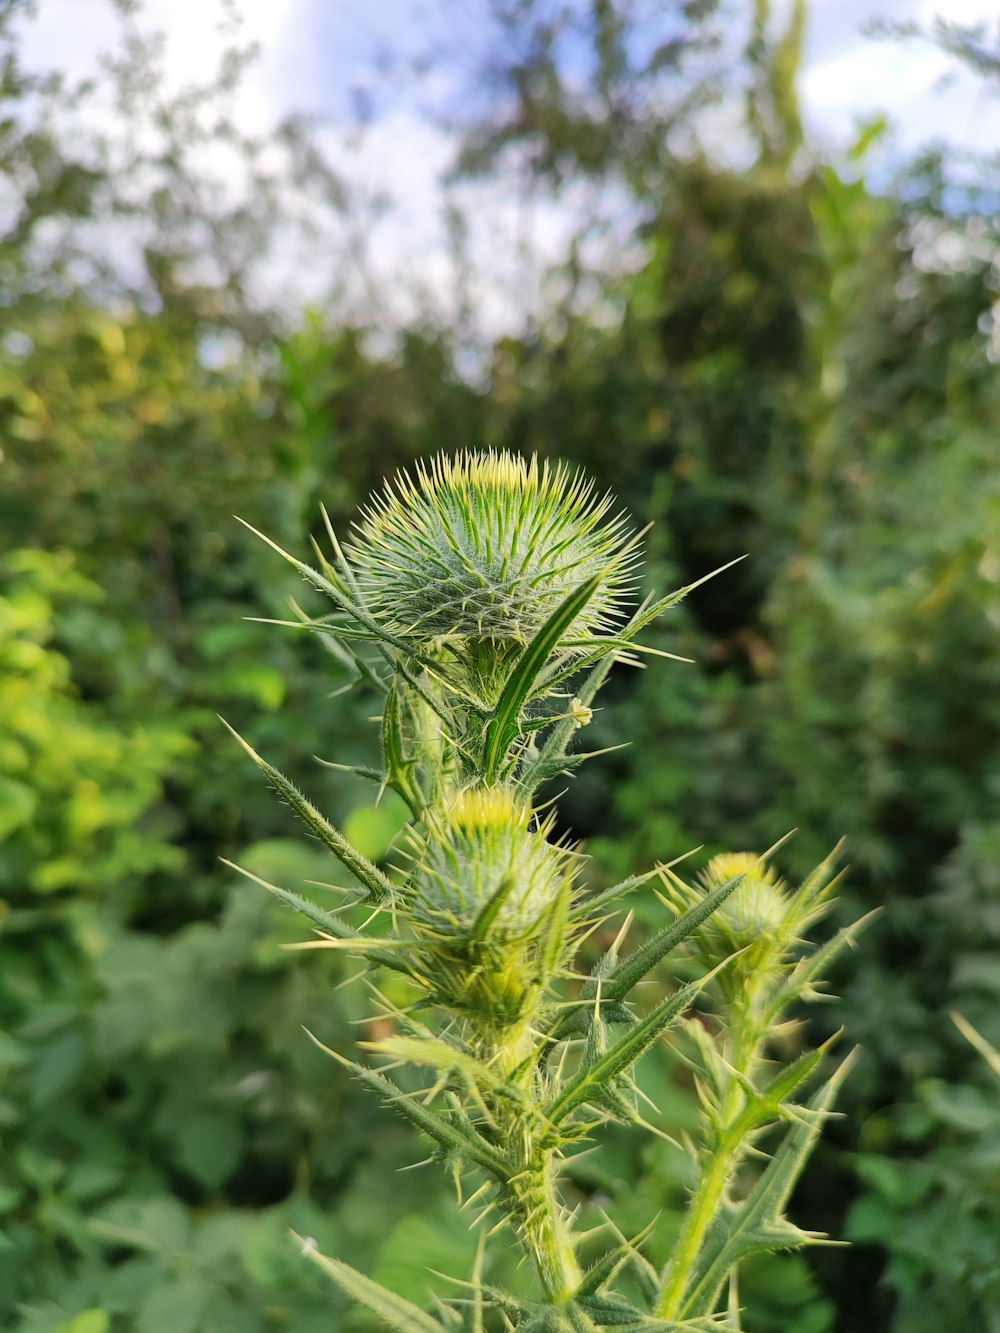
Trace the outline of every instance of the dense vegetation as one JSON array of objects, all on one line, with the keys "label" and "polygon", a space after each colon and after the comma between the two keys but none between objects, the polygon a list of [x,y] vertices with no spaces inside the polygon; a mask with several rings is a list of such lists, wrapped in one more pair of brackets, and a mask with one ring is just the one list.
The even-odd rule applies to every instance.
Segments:
[{"label": "dense vegetation", "polygon": [[[850,874],[840,923],[876,905],[884,914],[845,965],[817,1035],[842,1025],[866,1049],[795,1209],[799,1222],[852,1238],[854,1247],[771,1261],[747,1275],[748,1328],[786,1332],[1000,1328],[1000,1123],[987,1070],[946,1018],[955,1008],[998,1045],[1000,476],[994,462],[1000,396],[991,351],[996,242],[990,202],[929,158],[875,191],[864,179],[868,133],[849,159],[829,160],[804,143],[793,99],[797,25],[774,37],[758,2],[742,64],[747,166],[723,166],[698,144],[696,107],[714,95],[697,63],[711,45],[714,5],[690,6],[689,31],[667,54],[639,51],[628,28],[641,5],[577,5],[593,53],[594,96],[575,97],[557,40],[532,3],[513,8],[518,56],[492,69],[497,99],[465,133],[464,173],[501,172],[512,153],[550,193],[578,177],[634,200],[635,268],[570,257],[543,316],[488,348],[471,378],[460,337],[430,315],[379,340],[332,308],[289,324],[250,301],[249,268],[263,243],[256,218],[189,179],[177,103],[156,122],[166,139],[137,163],[72,133],[75,95],[21,67],[14,11],[0,19],[0,159],[8,192],[0,252],[4,315],[0,369],[0,1316],[20,1333],[367,1328],[288,1245],[288,1226],[419,1301],[434,1269],[472,1263],[472,1242],[443,1185],[408,1166],[414,1144],[302,1038],[304,1022],[328,1045],[347,1050],[369,1008],[346,967],[281,949],[297,926],[218,864],[222,855],[279,884],[329,880],[330,865],[235,759],[217,711],[320,798],[372,860],[383,858],[402,817],[355,778],[309,757],[365,762],[379,742],[364,700],[337,694],[349,668],[315,641],[244,617],[288,618],[288,597],[308,597],[230,517],[234,512],[301,552],[322,500],[341,528],[363,496],[403,462],[484,442],[581,464],[646,523],[655,586],[686,584],[745,552],[750,557],[672,614],[658,643],[697,662],[613,678],[615,727],[595,718],[597,739],[644,738],[584,768],[560,808],[609,883],[663,855],[761,849],[797,826],[779,859],[798,876],[846,835]],[[622,1226],[680,1208],[682,1159],[663,1141],[637,1150],[624,1138],[590,1160],[576,1187],[617,1204]],[[96,227],[134,225],[142,170],[161,172],[141,249],[142,271],[127,277],[87,255]],[[665,1130],[681,1132],[697,1114],[685,1075],[663,1064],[656,1098]],[[115,74],[121,97],[143,83],[135,48]],[[290,173],[313,159],[291,130],[281,141]],[[257,172],[254,185],[273,203],[283,194]],[[211,247],[216,267],[190,269]]]}]

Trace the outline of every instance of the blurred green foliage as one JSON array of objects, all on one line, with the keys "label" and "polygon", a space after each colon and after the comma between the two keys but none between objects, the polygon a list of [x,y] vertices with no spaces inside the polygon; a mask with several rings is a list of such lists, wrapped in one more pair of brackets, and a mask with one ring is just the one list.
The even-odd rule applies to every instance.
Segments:
[{"label": "blurred green foliage", "polygon": [[[474,384],[458,374],[464,348],[428,315],[378,353],[365,329],[313,313],[291,329],[251,307],[235,267],[214,284],[184,280],[180,192],[159,218],[137,289],[85,281],[35,243],[45,219],[85,239],[85,222],[126,212],[122,183],[88,164],[46,121],[18,117],[37,98],[71,111],[70,90],[28,78],[5,17],[3,170],[27,202],[0,242],[5,321],[0,347],[0,1116],[0,1322],[23,1333],[169,1333],[366,1327],[293,1251],[289,1226],[420,1302],[435,1270],[473,1262],[464,1223],[434,1175],[396,1172],[421,1150],[302,1037],[301,1024],[346,1050],[370,1006],[337,965],[280,948],[298,937],[293,921],[218,866],[221,855],[290,888],[331,871],[237,760],[214,715],[222,712],[381,858],[394,831],[357,780],[308,758],[363,762],[376,740],[363,701],[334,694],[347,675],[313,640],[243,619],[286,616],[301,588],[230,519],[234,511],[299,552],[323,499],[339,526],[382,476],[420,455],[489,442],[579,462],[652,530],[651,578],[672,587],[749,552],[678,615],[658,643],[698,662],[614,680],[595,728],[605,742],[642,734],[641,763],[623,750],[581,770],[563,809],[612,877],[688,850],[760,848],[798,826],[782,857],[796,874],[848,835],[850,912],[881,905],[885,914],[846,966],[825,1020],[867,1048],[843,1102],[846,1115],[803,1185],[796,1216],[856,1244],[747,1273],[748,1327],[784,1333],[1000,1328],[1000,1134],[995,1087],[945,1017],[954,1007],[1000,1044],[1000,769],[998,387],[988,348],[996,235],[987,214],[960,212],[933,161],[876,193],[864,180],[874,125],[842,162],[803,148],[794,102],[795,24],[774,39],[758,3],[743,65],[751,164],[726,170],[695,148],[665,153],[665,133],[685,111],[655,99],[666,62],[627,72],[629,4],[592,7],[623,21],[594,28],[602,97],[575,101],[552,42],[532,66],[505,70],[539,113],[470,137],[465,168],[487,173],[520,143],[545,181],[580,171],[621,188],[624,140],[644,262],[634,273],[562,273],[567,293],[529,333],[499,338]],[[619,1138],[579,1176],[580,1200],[613,1208],[624,1229],[660,1208],[665,1246],[684,1193],[677,1153]],[[664,1065],[656,1098],[665,1130],[681,1130],[694,1114],[685,1080]],[[706,5],[673,69],[708,46],[714,6]],[[209,205],[188,193],[187,226]],[[636,90],[622,122],[616,87]]]}]

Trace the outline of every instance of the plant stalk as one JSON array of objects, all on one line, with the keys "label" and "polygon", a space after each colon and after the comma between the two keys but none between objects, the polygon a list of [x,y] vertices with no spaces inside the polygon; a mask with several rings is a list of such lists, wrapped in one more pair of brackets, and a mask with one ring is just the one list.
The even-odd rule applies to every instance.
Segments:
[{"label": "plant stalk", "polygon": [[[672,1256],[666,1268],[655,1310],[657,1316],[668,1319],[679,1318],[695,1265],[708,1231],[724,1198],[734,1158],[738,1152],[743,1136],[738,1127],[738,1119],[744,1094],[738,1079],[732,1075],[723,1098],[720,1118],[722,1126],[716,1146],[691,1200]],[[756,1027],[752,1020],[753,1000],[751,995],[743,1005],[733,1002],[732,1041],[729,1062],[734,1070],[747,1075],[754,1061],[758,1046]]]},{"label": "plant stalk", "polygon": [[670,1319],[678,1317],[694,1266],[707,1232],[722,1200],[729,1174],[730,1162],[735,1145],[728,1135],[724,1135],[690,1203],[674,1253],[667,1268],[664,1281],[655,1309],[657,1316]]},{"label": "plant stalk", "polygon": [[[521,1242],[532,1258],[547,1297],[556,1303],[564,1304],[581,1283],[582,1276],[557,1194],[555,1163],[552,1150],[539,1147],[534,1117],[520,1109],[513,1111],[509,1101],[504,1100],[494,1105],[504,1141],[511,1146],[520,1145],[520,1165],[509,1181],[511,1211]],[[533,1053],[534,1045],[530,1023],[522,1022],[508,1028],[501,1039],[494,1035],[492,1066],[509,1077],[518,1069],[531,1078],[524,1060]]]},{"label": "plant stalk", "polygon": [[547,1154],[540,1160],[536,1160],[512,1185],[512,1191],[520,1221],[521,1240],[530,1252],[546,1295],[555,1303],[563,1304],[569,1300],[582,1281],[582,1272],[577,1262],[573,1246],[562,1218],[562,1212],[557,1196],[551,1155]]}]

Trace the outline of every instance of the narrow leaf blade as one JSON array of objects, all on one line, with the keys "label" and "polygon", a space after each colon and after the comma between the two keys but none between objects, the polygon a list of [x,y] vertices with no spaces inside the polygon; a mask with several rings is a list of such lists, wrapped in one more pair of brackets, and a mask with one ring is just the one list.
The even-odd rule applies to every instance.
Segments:
[{"label": "narrow leaf blade", "polygon": [[[560,770],[563,765],[570,742],[578,728],[573,719],[569,717],[558,721],[549,733],[535,760],[523,767],[520,780],[528,790],[532,790]],[[591,670],[578,689],[576,696],[582,706],[589,707],[607,678],[615,659],[615,654],[606,652]]]},{"label": "narrow leaf blade", "polygon": [[727,881],[705,897],[682,916],[663,929],[617,966],[602,989],[603,997],[608,1001],[619,1001],[624,999],[636,984],[688,937],[734,892],[745,876],[741,873]]},{"label": "narrow leaf blade", "polygon": [[313,1042],[351,1072],[357,1079],[386,1100],[397,1112],[448,1152],[455,1153],[474,1163],[496,1179],[506,1183],[509,1175],[507,1164],[501,1153],[472,1130],[445,1119],[418,1101],[407,1096],[404,1091],[383,1075],[343,1056],[323,1044],[311,1033],[307,1033]]},{"label": "narrow leaf blade", "polygon": [[487,782],[495,781],[510,744],[518,734],[521,712],[539,675],[568,629],[594,595],[603,580],[603,574],[597,574],[571,592],[549,617],[525,649],[509,676],[486,732],[484,744],[483,767]]},{"label": "narrow leaf blade", "polygon": [[415,818],[419,818],[425,804],[423,794],[414,778],[412,761],[406,758],[403,735],[402,705],[395,677],[393,679],[386,698],[383,713],[382,742],[388,782],[404,800]]},{"label": "narrow leaf blade", "polygon": [[459,1048],[443,1038],[396,1035],[377,1041],[361,1043],[366,1049],[444,1073],[456,1071],[472,1081],[478,1088],[487,1088],[499,1095],[507,1096],[513,1100],[521,1100],[522,1096],[510,1083],[468,1052]]},{"label": "narrow leaf blade", "polygon": [[341,1261],[324,1256],[311,1245],[296,1237],[302,1244],[302,1253],[327,1274],[350,1298],[376,1315],[388,1328],[400,1333],[442,1333],[442,1325],[418,1307]]},{"label": "narrow leaf blade", "polygon": [[558,1126],[576,1109],[598,1095],[604,1085],[625,1073],[655,1042],[664,1031],[684,1012],[704,986],[708,976],[686,985],[662,1002],[643,1019],[629,1029],[598,1059],[575,1073],[544,1112],[551,1125]]},{"label": "narrow leaf blade", "polygon": [[410,964],[387,949],[382,949],[379,943],[357,933],[334,916],[295,892],[273,884],[224,858],[220,858],[223,864],[269,891],[281,902],[303,916],[322,932],[346,943],[348,952],[352,943],[357,944],[359,952],[372,961],[409,975],[413,972]]},{"label": "narrow leaf blade", "polygon": [[300,816],[310,829],[361,882],[368,889],[370,898],[380,900],[392,895],[393,884],[378,868],[355,848],[343,834],[338,831],[294,785],[291,781],[260,756],[225,720],[219,718],[264,774],[270,785]]}]

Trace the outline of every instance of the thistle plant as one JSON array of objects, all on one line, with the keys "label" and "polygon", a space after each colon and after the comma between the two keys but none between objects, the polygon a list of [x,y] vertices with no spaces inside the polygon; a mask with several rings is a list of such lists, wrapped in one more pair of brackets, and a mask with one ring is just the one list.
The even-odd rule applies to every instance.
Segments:
[{"label": "thistle plant", "polygon": [[[590,756],[574,745],[614,664],[640,661],[642,631],[698,585],[631,606],[639,540],[579,476],[503,452],[437,459],[373,498],[342,547],[327,519],[330,549],[309,565],[277,549],[330,604],[327,615],[299,617],[382,703],[380,763],[355,771],[404,799],[412,819],[387,870],[370,862],[279,772],[241,740],[272,786],[352,875],[357,887],[346,906],[330,912],[288,887],[265,886],[311,923],[311,945],[360,958],[393,1034],[365,1045],[367,1058],[329,1053],[413,1126],[451,1177],[482,1242],[474,1273],[456,1275],[456,1297],[424,1310],[308,1244],[304,1252],[386,1327],[408,1333],[481,1333],[492,1328],[534,1333],[740,1328],[739,1268],[756,1251],[797,1248],[820,1240],[785,1218],[786,1206],[848,1064],[823,1077],[827,1049],[796,1051],[794,1006],[819,997],[824,971],[857,929],[842,930],[819,949],[806,945],[806,933],[828,908],[835,879],[830,859],[796,889],[783,884],[765,855],[717,856],[693,884],[664,864],[598,892],[588,891],[582,852],[555,837],[552,809],[540,803],[540,788]],[[681,1148],[691,1156],[692,1192],[666,1265],[656,1265],[656,1234],[626,1238],[608,1218],[586,1232],[566,1180],[566,1164],[614,1120],[653,1132],[635,1070],[640,1057],[665,1041],[701,1098],[701,1133]],[[629,916],[610,947],[594,957],[594,936],[641,894],[655,895],[664,908],[661,928],[628,951]],[[529,1297],[489,1283],[490,1240],[505,1231],[535,1271]],[[660,998],[644,1004],[639,990],[674,952],[694,979],[648,988]],[[375,984],[384,969],[396,973],[408,1001],[391,1003]]]}]

